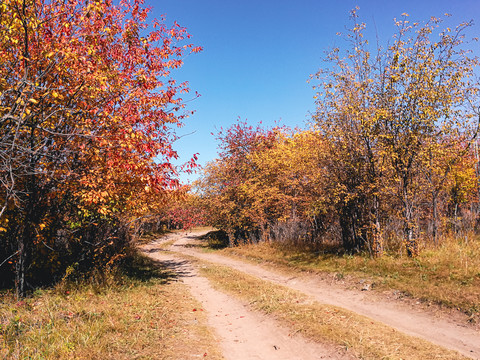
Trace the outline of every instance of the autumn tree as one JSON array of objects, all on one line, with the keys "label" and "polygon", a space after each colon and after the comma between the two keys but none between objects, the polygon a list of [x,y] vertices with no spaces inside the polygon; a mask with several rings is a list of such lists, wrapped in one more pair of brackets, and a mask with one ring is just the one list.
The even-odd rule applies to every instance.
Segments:
[{"label": "autumn tree", "polygon": [[324,148],[325,143],[319,133],[315,131],[290,130],[284,127],[278,127],[268,130],[259,125],[255,127],[243,122],[239,122],[226,130],[222,130],[219,135],[221,152],[219,157],[205,167],[202,177],[197,184],[198,192],[208,213],[207,220],[210,224],[226,231],[229,237],[231,246],[241,241],[272,241],[294,243],[315,243],[328,227],[330,222],[325,220],[331,215],[330,198],[325,183],[325,157],[327,153]]},{"label": "autumn tree", "polygon": [[237,243],[237,239],[248,237],[248,233],[256,230],[258,224],[252,217],[250,211],[255,200],[247,183],[249,178],[259,170],[252,161],[251,155],[271,146],[275,141],[275,131],[267,130],[259,125],[255,127],[240,120],[228,129],[221,129],[217,135],[219,143],[219,157],[205,166],[202,178],[197,185],[210,218],[210,224],[225,230],[228,234],[230,247]]},{"label": "autumn tree", "polygon": [[[394,42],[388,49],[384,56],[386,65],[380,77],[376,106],[378,110],[377,115],[382,125],[384,133],[382,145],[391,162],[398,186],[397,194],[402,203],[403,210],[405,243],[408,256],[417,256],[418,246],[414,233],[413,208],[414,187],[412,186],[417,169],[416,165],[431,154],[429,148],[447,137],[461,135],[470,140],[476,135],[478,119],[474,118],[474,112],[470,105],[479,92],[473,81],[474,70],[478,63],[477,58],[471,56],[462,46],[464,42],[464,32],[472,23],[464,23],[453,29],[447,28],[438,32],[438,37],[434,40],[433,35],[439,28],[442,20],[433,18],[425,24],[410,23],[406,14],[403,19],[396,22],[399,31],[394,38]],[[457,148],[456,158],[459,158],[464,150]],[[464,144],[469,145],[468,139]]]},{"label": "autumn tree", "polygon": [[249,155],[250,160],[257,171],[248,178],[245,185],[253,200],[250,210],[261,230],[263,239],[270,239],[277,241],[298,244],[315,243],[328,227],[331,200],[325,174],[327,151],[324,140],[318,132],[298,129],[294,130],[284,129],[277,131],[275,141],[271,146]]},{"label": "autumn tree", "polygon": [[316,89],[316,109],[311,130],[266,129],[239,123],[219,133],[220,149],[219,157],[208,165],[199,184],[201,198],[207,209],[211,224],[228,231],[231,245],[241,238],[251,237],[259,240],[321,243],[330,239],[336,239],[347,253],[366,250],[373,256],[382,256],[387,243],[400,240],[408,256],[415,257],[419,251],[418,234],[423,233],[437,241],[440,233],[448,229],[449,217],[456,225],[459,206],[479,199],[474,192],[479,166],[475,170],[472,143],[478,135],[478,86],[473,75],[479,60],[467,51],[463,35],[471,24],[466,22],[453,29],[441,29],[441,20],[434,18],[425,23],[409,23],[407,15],[395,23],[398,29],[390,45],[373,49],[365,37],[366,25],[360,21],[356,9],[350,13],[353,25],[344,36],[347,42],[346,50],[336,48],[327,54],[326,66],[312,76]]},{"label": "autumn tree", "polygon": [[379,257],[383,251],[383,242],[380,225],[381,199],[381,185],[384,180],[385,158],[380,147],[382,133],[375,105],[377,81],[381,67],[381,58],[371,54],[368,48],[368,42],[364,37],[365,24],[359,22],[357,12],[353,10],[350,15],[354,26],[345,34],[349,49],[344,53],[338,48],[333,49],[327,56],[327,65],[312,77],[320,82],[314,87],[318,91],[316,97],[317,110],[313,118],[315,125],[330,144],[329,164],[332,187],[336,196],[333,200],[337,206],[344,248],[348,251],[359,250],[367,246]]},{"label": "autumn tree", "polygon": [[[473,81],[474,69],[478,64],[477,58],[472,56],[464,48],[464,31],[472,24],[464,22],[455,29],[446,28],[438,33],[438,39],[434,40],[434,32],[440,29],[441,19],[433,18],[425,24],[409,22],[406,14],[396,23],[398,30],[391,45],[385,49],[377,48],[373,56],[370,52],[368,43],[364,38],[365,24],[359,23],[356,10],[352,12],[354,26],[347,36],[351,46],[344,56],[335,48],[326,61],[333,65],[333,70],[321,70],[315,77],[321,81],[317,104],[318,108],[314,121],[333,144],[334,154],[337,158],[338,174],[344,172],[344,177],[339,180],[341,210],[346,216],[341,218],[343,236],[352,237],[357,244],[357,236],[364,242],[372,244],[375,253],[381,254],[380,214],[382,193],[387,196],[391,192],[396,196],[401,208],[405,246],[409,257],[418,254],[418,245],[415,236],[415,198],[417,180],[423,164],[433,165],[428,174],[433,191],[432,205],[435,213],[435,197],[440,183],[434,186],[432,176],[435,172],[445,179],[452,165],[461,158],[466,151],[458,148],[445,159],[443,164],[431,161],[433,154],[448,137],[462,137],[467,140],[463,142],[467,147],[476,133],[477,128],[473,110],[470,106],[478,91]],[[371,233],[371,241],[366,240]]]},{"label": "autumn tree", "polygon": [[173,198],[167,206],[162,209],[160,220],[164,224],[166,224],[169,229],[180,229],[189,230],[196,227],[203,226],[206,222],[206,216],[199,197],[196,193],[192,191],[191,186],[187,186],[185,185],[175,192],[174,200]]},{"label": "autumn tree", "polygon": [[[200,50],[180,43],[190,36],[176,22],[170,29],[162,22],[154,21],[152,30],[147,29],[148,8],[143,7],[143,1],[82,1],[4,0],[0,6],[0,116],[1,206],[0,219],[3,250],[15,267],[15,285],[19,296],[25,295],[34,260],[45,251],[57,259],[65,242],[79,243],[85,247],[93,246],[91,252],[96,254],[120,237],[114,228],[117,220],[126,219],[148,210],[148,202],[163,202],[165,190],[177,187],[176,172],[170,160],[177,156],[172,146],[175,135],[174,130],[186,115],[180,94],[188,91],[186,84],[177,84],[170,74],[171,70],[181,66],[184,52]],[[91,243],[87,238],[100,223],[114,225],[102,241]]]}]

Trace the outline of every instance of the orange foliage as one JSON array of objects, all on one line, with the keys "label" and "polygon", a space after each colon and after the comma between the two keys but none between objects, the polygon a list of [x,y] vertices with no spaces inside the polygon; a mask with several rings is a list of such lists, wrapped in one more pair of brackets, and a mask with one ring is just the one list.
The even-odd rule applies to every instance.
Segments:
[{"label": "orange foliage", "polygon": [[[178,156],[172,146],[176,128],[188,114],[184,110],[182,94],[188,92],[186,83],[178,84],[170,75],[171,70],[182,66],[182,57],[187,51],[196,52],[201,49],[183,43],[190,35],[176,23],[170,28],[156,19],[149,30],[147,20],[149,12],[141,0],[113,2],[80,0],[68,1],[4,0],[0,6],[0,117],[2,124],[0,136],[1,167],[0,220],[11,219],[5,235],[13,239],[11,246],[17,253],[17,285],[24,288],[23,269],[33,257],[36,233],[54,233],[59,229],[50,228],[54,222],[66,224],[70,228],[115,218],[130,219],[164,203],[168,199],[167,192],[178,187],[177,172],[170,161]],[[17,228],[12,227],[12,216],[16,217]]]}]

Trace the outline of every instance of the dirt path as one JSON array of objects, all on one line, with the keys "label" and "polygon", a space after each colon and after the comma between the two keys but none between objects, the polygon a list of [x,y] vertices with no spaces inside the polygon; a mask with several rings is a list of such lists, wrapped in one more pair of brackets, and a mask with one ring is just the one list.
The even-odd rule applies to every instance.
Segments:
[{"label": "dirt path", "polygon": [[[327,284],[325,280],[312,276],[308,277],[288,276],[254,265],[216,254],[200,252],[190,245],[198,241],[199,233],[191,234],[173,234],[161,241],[173,241],[173,245],[164,253],[173,256],[172,252],[189,255],[218,264],[225,265],[259,278],[283,285],[302,292],[315,298],[318,302],[338,306],[379,321],[407,334],[422,338],[431,342],[459,352],[468,357],[475,359],[480,359],[480,333],[462,324],[446,319],[433,316],[418,309],[414,309],[394,301],[372,297],[366,292],[347,290],[335,284]],[[272,357],[268,355],[256,358],[269,359],[280,359],[283,357]],[[204,288],[200,297],[205,297],[211,291]],[[242,357],[231,357],[237,359],[255,359],[256,357]],[[150,246],[154,249],[159,244],[153,242]],[[310,359],[302,355],[300,359]],[[287,359],[296,359],[287,355]]]},{"label": "dirt path", "polygon": [[216,332],[225,360],[252,360],[256,359],[271,360],[305,360],[328,359],[355,359],[349,355],[341,352],[332,347],[309,342],[297,335],[293,336],[285,329],[278,325],[277,322],[264,315],[248,310],[247,306],[234,298],[212,288],[206,278],[200,276],[194,266],[186,260],[176,257],[171,251],[157,250],[154,245],[144,248],[149,256],[164,263],[168,267],[175,271],[186,285],[190,287],[191,294],[202,304],[203,308],[195,311],[206,311],[209,324]]}]

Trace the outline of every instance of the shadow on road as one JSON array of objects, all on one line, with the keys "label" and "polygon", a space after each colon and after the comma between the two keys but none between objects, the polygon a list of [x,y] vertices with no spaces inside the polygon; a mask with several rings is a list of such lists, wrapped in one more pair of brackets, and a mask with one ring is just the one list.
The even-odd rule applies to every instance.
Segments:
[{"label": "shadow on road", "polygon": [[188,276],[188,274],[185,270],[179,271],[183,261],[179,261],[179,264],[173,264],[152,258],[145,253],[153,253],[158,251],[155,249],[151,249],[154,251],[143,251],[145,254],[139,253],[128,259],[124,263],[121,267],[122,273],[133,280],[144,282],[147,282],[154,279],[160,279],[162,284],[167,284],[174,281],[178,281],[179,277],[184,276]]},{"label": "shadow on road", "polygon": [[[163,275],[167,274],[168,280],[173,280],[178,281],[178,278],[183,277],[191,277],[195,276],[193,272],[189,262],[185,260],[178,259],[170,259],[166,260],[155,258],[155,254],[169,253],[169,251],[165,249],[157,248],[152,248],[150,249],[142,249],[141,252],[145,255],[141,255],[144,259],[145,262],[149,262],[153,268],[158,269]],[[150,267],[148,270],[139,276],[149,276]],[[174,246],[180,246],[179,244]]]},{"label": "shadow on road", "polygon": [[164,260],[160,261],[161,264],[171,271],[173,271],[177,276],[178,277],[194,277],[195,275],[191,266],[189,262],[185,260],[177,260],[172,259],[168,260]]},{"label": "shadow on road", "polygon": [[148,249],[142,249],[141,252],[144,253],[152,254],[155,253],[165,252],[169,251],[167,249],[157,248],[152,248]]}]

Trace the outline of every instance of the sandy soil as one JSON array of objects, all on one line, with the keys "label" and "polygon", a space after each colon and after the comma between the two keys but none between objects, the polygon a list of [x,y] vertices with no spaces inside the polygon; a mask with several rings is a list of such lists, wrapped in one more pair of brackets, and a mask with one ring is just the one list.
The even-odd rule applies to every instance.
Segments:
[{"label": "sandy soil", "polygon": [[[480,332],[452,318],[431,313],[385,297],[375,296],[368,291],[351,290],[316,276],[285,275],[277,271],[216,254],[200,252],[193,244],[198,243],[197,237],[203,233],[176,233],[143,247],[145,251],[155,258],[164,261],[184,275],[183,279],[191,288],[192,294],[204,304],[204,309],[208,311],[210,324],[217,332],[226,359],[343,359],[348,358],[346,354],[325,346],[310,343],[298,337],[292,338],[287,331],[267,317],[248,311],[245,305],[230,297],[211,288],[206,279],[199,276],[191,264],[175,257],[174,253],[186,254],[215,263],[228,266],[253,276],[292,288],[315,298],[318,302],[338,306],[379,321],[407,334],[419,337],[434,343],[459,352],[468,357],[480,360]],[[166,251],[159,251],[159,245],[165,241],[173,241],[173,245]]]},{"label": "sandy soil", "polygon": [[247,305],[230,296],[218,291],[211,287],[207,279],[199,275],[195,267],[189,262],[176,256],[170,251],[160,250],[151,245],[144,248],[149,256],[164,263],[168,267],[176,272],[184,283],[189,286],[192,294],[202,305],[202,309],[193,309],[197,311],[206,311],[209,324],[216,334],[224,358],[228,360],[252,360],[256,359],[269,360],[305,360],[328,359],[355,359],[353,356],[331,346],[318,344],[308,341],[297,335],[290,334],[288,330],[282,327],[274,320],[257,312],[250,311]]}]

